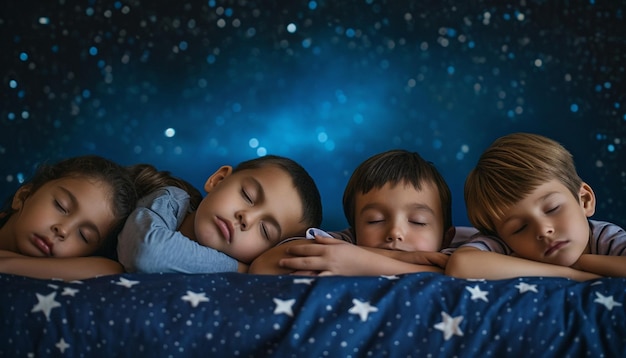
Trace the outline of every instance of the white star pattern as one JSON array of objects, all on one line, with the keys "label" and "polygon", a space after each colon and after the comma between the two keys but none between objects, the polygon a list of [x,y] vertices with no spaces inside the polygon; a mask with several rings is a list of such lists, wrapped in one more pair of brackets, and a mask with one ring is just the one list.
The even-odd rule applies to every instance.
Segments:
[{"label": "white star pattern", "polygon": [[67,342],[66,343],[62,337],[59,342],[54,345],[59,349],[61,353],[64,353],[66,349],[68,349],[70,346]]},{"label": "white star pattern", "polygon": [[293,314],[292,307],[296,300],[294,299],[282,300],[277,298],[273,298],[274,303],[276,304],[276,308],[275,308],[273,313],[275,314],[279,314],[283,313],[288,315],[289,316],[293,316]]},{"label": "white star pattern", "polygon": [[352,314],[358,314],[360,317],[361,321],[366,321],[370,312],[377,312],[378,308],[369,304],[369,302],[357,300],[358,299],[353,299],[352,302],[354,306],[350,308],[348,312]]},{"label": "white star pattern", "polygon": [[473,287],[466,286],[466,288],[471,294],[471,300],[475,301],[476,300],[481,299],[486,302],[488,302],[487,295],[488,295],[488,291],[482,291],[478,285],[476,285]]},{"label": "white star pattern", "polygon": [[443,311],[441,312],[442,318],[442,322],[435,324],[434,328],[443,332],[445,341],[449,340],[453,335],[463,336],[463,333],[459,326],[461,321],[463,320],[463,316],[452,317],[448,314]]},{"label": "white star pattern", "polygon": [[134,285],[139,283],[139,281],[137,281],[129,280],[123,277],[120,277],[118,282],[114,282],[115,284],[129,288],[130,288]]},{"label": "white star pattern", "polygon": [[537,289],[535,284],[528,284],[524,282],[520,282],[519,284],[515,286],[519,291],[519,293],[524,293],[530,291],[537,293],[538,293]]},{"label": "white star pattern", "polygon": [[311,283],[315,280],[311,278],[297,278],[293,280],[294,284],[302,284],[311,285]]},{"label": "white star pattern", "polygon": [[74,297],[76,293],[80,292],[79,291],[78,289],[70,288],[71,287],[66,287],[61,294],[61,295],[66,296],[70,296]]},{"label": "white star pattern", "polygon": [[56,292],[54,292],[46,296],[38,294],[36,294],[38,302],[31,311],[32,313],[40,311],[44,313],[48,321],[50,320],[50,314],[52,309],[61,306],[59,302],[55,300]]},{"label": "white star pattern", "polygon": [[206,296],[204,292],[200,293],[196,293],[188,290],[186,295],[181,297],[182,300],[190,302],[190,303],[192,307],[196,307],[198,306],[200,302],[208,302],[209,300]]},{"label": "white star pattern", "polygon": [[595,293],[597,297],[594,301],[595,302],[604,305],[607,309],[612,310],[612,308],[618,306],[622,306],[622,304],[618,302],[614,301],[613,296],[604,296],[598,292],[595,292]]}]

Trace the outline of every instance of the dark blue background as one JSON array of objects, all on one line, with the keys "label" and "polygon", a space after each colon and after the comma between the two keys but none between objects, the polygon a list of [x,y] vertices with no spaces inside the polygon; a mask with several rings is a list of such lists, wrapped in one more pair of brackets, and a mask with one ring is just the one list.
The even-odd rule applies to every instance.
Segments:
[{"label": "dark blue background", "polygon": [[625,226],[626,175],[624,151],[626,125],[624,3],[619,1],[334,1],[81,1],[4,1],[0,6],[0,70],[2,74],[0,120],[0,195],[8,197],[39,162],[93,152],[126,164],[148,161],[201,187],[207,177],[222,164],[233,164],[266,153],[290,156],[304,165],[318,182],[325,205],[324,228],[341,230],[346,224],[341,208],[341,196],[349,175],[360,162],[375,153],[393,148],[413,149],[438,165],[453,190],[455,224],[467,225],[462,190],[464,179],[480,154],[497,136],[516,131],[538,132],[558,140],[573,152],[581,177],[593,186],[598,200],[596,218]]}]

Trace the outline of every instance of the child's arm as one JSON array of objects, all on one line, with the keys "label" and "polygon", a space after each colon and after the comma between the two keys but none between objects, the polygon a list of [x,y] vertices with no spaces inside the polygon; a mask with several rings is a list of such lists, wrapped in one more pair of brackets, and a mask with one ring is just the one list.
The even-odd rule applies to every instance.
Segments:
[{"label": "child's arm", "polygon": [[72,257],[64,258],[34,257],[24,256],[17,254],[0,251],[0,272],[43,279],[62,279],[67,281],[74,280],[78,280],[107,275],[118,274],[123,272],[122,266],[115,261],[101,257]]},{"label": "child's arm", "polygon": [[454,252],[449,259],[445,272],[448,275],[461,278],[504,279],[516,277],[528,276],[566,277],[579,281],[583,281],[601,277],[595,274],[578,270],[568,267],[548,264],[488,251],[483,251],[474,247],[461,247]]},{"label": "child's arm", "polygon": [[614,256],[590,254],[583,254],[579,259],[572,267],[576,269],[604,276],[615,277],[626,277],[626,256]]},{"label": "child's arm", "polygon": [[438,252],[420,251],[403,251],[384,249],[365,247],[361,246],[361,248],[401,261],[408,263],[420,265],[426,265],[437,266],[443,269],[446,266],[449,255]]},{"label": "child's arm", "polygon": [[178,188],[168,187],[151,194],[140,201],[139,205],[128,218],[118,239],[118,258],[128,272],[143,272],[147,273],[162,272],[197,273],[205,273],[233,271],[245,272],[248,265],[241,264],[235,259],[217,250],[201,245],[182,234],[179,230],[180,223],[187,217],[189,204],[187,193]]},{"label": "child's arm", "polygon": [[323,275],[391,275],[418,272],[444,272],[441,268],[430,265],[421,265],[404,262],[337,239],[316,236],[314,243],[308,242],[286,248],[286,254],[297,257],[288,257],[279,260],[279,265],[299,272],[306,271],[316,271]]}]

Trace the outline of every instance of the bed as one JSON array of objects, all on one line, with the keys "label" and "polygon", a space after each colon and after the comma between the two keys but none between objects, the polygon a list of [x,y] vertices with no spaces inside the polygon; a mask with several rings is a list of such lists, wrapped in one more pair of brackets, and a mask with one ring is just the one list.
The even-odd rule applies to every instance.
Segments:
[{"label": "bed", "polygon": [[89,356],[118,357],[382,357],[494,356],[616,357],[626,353],[626,278],[606,278],[580,283],[568,279],[528,277],[494,281],[457,279],[439,274],[426,273],[373,277],[335,277],[269,276],[229,273],[225,274],[124,274],[71,282],[35,279],[12,275],[0,274],[0,357],[66,357]]}]

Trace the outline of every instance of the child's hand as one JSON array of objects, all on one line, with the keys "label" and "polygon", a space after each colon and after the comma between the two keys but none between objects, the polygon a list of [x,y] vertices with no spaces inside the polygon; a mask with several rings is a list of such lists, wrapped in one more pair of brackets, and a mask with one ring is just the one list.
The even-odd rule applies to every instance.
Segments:
[{"label": "child's hand", "polygon": [[368,252],[352,244],[346,242],[342,240],[315,235],[315,239],[311,243],[290,247],[285,252],[292,257],[280,259],[279,265],[284,268],[294,270],[294,274],[313,274],[318,273],[319,276],[332,275],[356,275],[360,273],[358,266],[364,262],[361,253],[369,254]]}]

